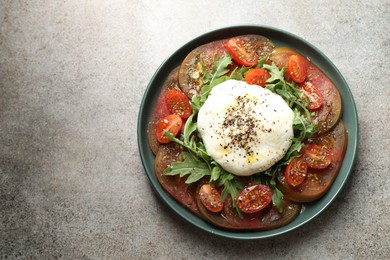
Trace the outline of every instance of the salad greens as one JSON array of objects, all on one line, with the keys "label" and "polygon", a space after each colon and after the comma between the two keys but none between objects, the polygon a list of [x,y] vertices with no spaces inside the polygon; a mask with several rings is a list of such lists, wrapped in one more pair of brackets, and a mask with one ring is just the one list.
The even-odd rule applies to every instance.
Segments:
[{"label": "salad greens", "polygon": [[[209,73],[203,65],[203,86],[200,93],[193,96],[190,102],[193,109],[192,115],[187,120],[181,137],[177,138],[167,131],[165,131],[165,135],[171,140],[177,143],[188,150],[182,153],[184,161],[172,163],[169,167],[164,170],[164,174],[171,175],[187,176],[186,184],[194,183],[208,175],[211,183],[217,187],[224,186],[221,196],[221,200],[225,200],[229,194],[232,198],[233,205],[241,217],[242,215],[236,204],[236,199],[239,194],[239,190],[245,187],[239,180],[237,176],[226,171],[215,161],[207,154],[204,144],[197,129],[197,114],[199,110],[205,102],[213,87],[225,81],[232,79],[241,80],[245,80],[245,73],[252,67],[243,67],[237,68],[227,75],[228,70],[228,66],[232,64],[232,57],[225,52],[219,59],[217,55],[214,56],[214,65]],[[271,75],[267,82],[266,88],[282,97],[294,112],[293,126],[294,136],[292,140],[292,144],[282,159],[269,169],[263,172],[251,176],[253,183],[260,183],[268,185],[271,189],[273,193],[272,202],[279,212],[283,212],[283,193],[278,190],[276,186],[276,175],[283,165],[287,165],[294,158],[299,156],[299,152],[304,145],[303,140],[313,135],[317,130],[317,124],[312,122],[312,116],[307,107],[309,102],[304,99],[301,91],[297,89],[295,83],[285,81],[284,75],[286,68],[279,69],[273,62],[271,65],[265,63],[266,59],[262,58],[255,67],[267,69]]]}]

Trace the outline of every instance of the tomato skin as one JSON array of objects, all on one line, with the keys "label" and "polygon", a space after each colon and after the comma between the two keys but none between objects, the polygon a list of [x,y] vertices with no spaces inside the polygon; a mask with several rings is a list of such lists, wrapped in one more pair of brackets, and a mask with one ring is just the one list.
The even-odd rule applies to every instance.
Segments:
[{"label": "tomato skin", "polygon": [[306,161],[301,157],[297,158],[294,158],[289,164],[286,168],[285,173],[285,178],[288,185],[295,187],[299,185],[305,180],[307,172],[307,166],[308,168]]},{"label": "tomato skin", "polygon": [[299,83],[298,87],[303,93],[304,97],[306,97],[308,98],[310,102],[308,106],[308,109],[313,110],[319,109],[322,105],[323,101],[323,98],[321,93],[315,85],[310,82],[304,82],[300,84]]},{"label": "tomato skin", "polygon": [[271,77],[271,74],[266,70],[262,68],[256,68],[254,69],[250,69],[245,75],[245,81],[249,84],[258,85],[263,87],[267,84],[267,80]]},{"label": "tomato skin", "polygon": [[256,52],[256,49],[247,41],[243,38],[239,37],[232,37],[234,38],[230,38],[226,44],[226,48],[232,57],[238,64],[249,67],[257,64],[259,58]]},{"label": "tomato skin", "polygon": [[324,169],[328,167],[331,164],[332,160],[332,156],[331,152],[324,148],[318,145],[310,144],[311,145],[306,145],[303,155],[303,157],[307,163],[310,168],[317,169]]},{"label": "tomato skin", "polygon": [[255,185],[247,187],[243,190],[241,192],[236,201],[239,208],[242,212],[247,213],[254,213],[259,211],[266,207],[271,201],[272,199],[272,193],[271,189],[267,186],[266,185],[258,184],[259,185]]},{"label": "tomato skin", "polygon": [[178,114],[180,117],[184,119],[189,117],[192,113],[192,108],[189,101],[188,97],[181,91],[177,89],[170,89],[165,95],[165,101],[170,112],[174,114]]},{"label": "tomato skin", "polygon": [[206,209],[212,212],[219,212],[223,210],[224,204],[221,200],[221,195],[217,189],[212,186],[208,183],[201,185],[198,194],[201,202]]},{"label": "tomato skin", "polygon": [[164,134],[165,130],[168,131],[175,136],[179,133],[182,127],[183,121],[181,117],[176,114],[172,114],[165,117],[158,122],[156,126],[156,134],[157,140],[161,143],[167,143],[172,142]]},{"label": "tomato skin", "polygon": [[288,62],[287,73],[290,78],[297,83],[301,83],[304,82],[307,76],[307,69],[302,57],[297,55],[292,55],[291,57],[290,55]]}]

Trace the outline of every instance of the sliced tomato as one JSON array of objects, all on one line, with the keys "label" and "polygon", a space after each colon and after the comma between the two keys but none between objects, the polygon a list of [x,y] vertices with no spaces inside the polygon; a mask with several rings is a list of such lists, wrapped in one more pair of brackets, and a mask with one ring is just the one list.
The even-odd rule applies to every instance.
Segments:
[{"label": "sliced tomato", "polygon": [[262,68],[256,68],[254,69],[250,69],[245,75],[245,79],[248,84],[257,85],[264,87],[267,83],[267,81],[271,76],[271,74],[266,70]]},{"label": "sliced tomato", "polygon": [[178,175],[174,176],[170,176],[163,173],[166,168],[174,162],[184,161],[181,155],[182,151],[183,151],[181,146],[173,142],[167,144],[161,145],[156,155],[154,168],[155,170],[156,177],[159,183],[164,190],[186,208],[198,216],[202,216],[201,215],[198,209],[196,199],[195,201],[197,185],[191,184],[189,185],[185,183],[186,179],[186,176],[182,177]]},{"label": "sliced tomato", "polygon": [[310,145],[308,142],[305,146],[315,145],[323,147],[328,151],[332,151],[332,161],[330,165],[324,169],[315,169],[308,167],[308,173],[303,183],[296,187],[288,186],[284,173],[278,174],[277,179],[277,188],[283,193],[285,198],[291,200],[299,202],[309,202],[314,201],[322,197],[330,188],[337,176],[343,160],[345,153],[348,140],[346,129],[343,122],[341,120],[331,131],[325,134],[310,138]]},{"label": "sliced tomato", "polygon": [[305,180],[307,173],[307,164],[305,160],[301,157],[297,158],[294,158],[289,164],[286,168],[285,173],[285,178],[288,185],[295,187],[299,185]]},{"label": "sliced tomato", "polygon": [[206,183],[201,186],[198,193],[200,200],[204,207],[206,207],[208,211],[215,212],[219,212],[223,209],[224,205],[224,204],[221,200],[221,195],[217,189],[210,184]]},{"label": "sliced tomato", "polygon": [[163,118],[172,113],[168,109],[165,100],[165,93],[171,89],[179,89],[178,75],[179,73],[179,67],[177,67],[169,73],[162,86],[153,112],[151,115],[150,120],[148,126],[148,136],[150,147],[153,153],[157,154],[159,148],[162,144],[157,141],[156,135],[155,131],[157,123]]},{"label": "sliced tomato", "polygon": [[170,89],[165,95],[165,101],[170,112],[174,114],[178,114],[179,116],[183,118],[187,118],[191,115],[192,111],[192,108],[189,101],[188,97],[181,91],[177,89]]},{"label": "sliced tomato", "polygon": [[158,122],[156,126],[156,134],[157,140],[161,143],[170,143],[168,142],[172,141],[165,136],[165,131],[168,131],[175,136],[179,133],[182,127],[183,121],[181,117],[176,114],[172,114],[165,117]]},{"label": "sliced tomato", "polygon": [[253,45],[248,40],[243,37],[234,37],[229,39],[226,45],[226,48],[234,60],[241,65],[246,66],[252,66],[256,65],[259,59],[259,58]]},{"label": "sliced tomato", "polygon": [[324,148],[318,145],[311,144],[307,145],[306,145],[303,156],[309,167],[315,169],[324,169],[328,167],[331,164],[332,160],[332,156],[331,152]]},{"label": "sliced tomato", "polygon": [[261,211],[254,213],[242,213],[240,217],[237,212],[237,209],[233,205],[233,201],[229,195],[224,203],[224,207],[222,211],[217,213],[212,212],[206,209],[200,201],[199,195],[196,198],[197,205],[202,217],[207,221],[214,225],[225,229],[240,230],[265,230],[274,229],[286,225],[295,219],[299,214],[301,210],[301,204],[286,200],[283,201],[283,210],[281,214],[271,203]]},{"label": "sliced tomato", "polygon": [[257,212],[263,209],[264,208],[271,202],[272,198],[272,193],[271,189],[267,186],[266,185],[258,184],[259,185],[255,185],[248,187],[247,187],[243,190],[241,192],[237,199],[237,205],[242,212],[247,213],[252,213]]},{"label": "sliced tomato", "polygon": [[302,56],[297,55],[293,55],[289,57],[287,71],[288,76],[294,81],[298,83],[300,83],[304,82],[307,76],[307,69],[304,61],[303,60]]},{"label": "sliced tomato", "polygon": [[313,110],[315,110],[321,107],[323,102],[323,98],[321,93],[315,85],[310,82],[306,82],[308,81],[301,83],[298,87],[303,93],[304,97],[306,97],[310,100],[309,101],[308,109]]}]

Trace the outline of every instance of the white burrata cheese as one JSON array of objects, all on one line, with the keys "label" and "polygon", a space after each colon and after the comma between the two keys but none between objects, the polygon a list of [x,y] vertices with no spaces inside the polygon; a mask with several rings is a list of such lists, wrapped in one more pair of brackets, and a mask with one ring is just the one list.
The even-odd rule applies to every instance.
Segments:
[{"label": "white burrata cheese", "polygon": [[254,85],[250,85],[243,81],[232,80],[228,80],[214,87],[210,93],[205,103],[200,109],[197,120],[198,128],[208,154],[227,171],[240,176],[247,176],[267,170],[283,157],[292,144],[293,130],[293,122],[294,114],[286,102],[278,95],[264,88]]}]

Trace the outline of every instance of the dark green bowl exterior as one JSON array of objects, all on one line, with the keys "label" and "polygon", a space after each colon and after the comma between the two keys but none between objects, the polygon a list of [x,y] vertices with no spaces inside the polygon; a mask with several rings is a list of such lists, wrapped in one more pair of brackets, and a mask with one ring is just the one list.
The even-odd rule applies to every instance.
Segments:
[{"label": "dark green bowl exterior", "polygon": [[[252,25],[246,25],[223,28],[213,31],[200,36],[187,43],[179,49],[164,62],[158,69],[152,78],[146,90],[140,107],[138,120],[137,133],[139,150],[142,162],[146,173],[154,189],[160,198],[175,212],[190,223],[203,230],[216,235],[228,238],[247,240],[268,238],[277,236],[294,230],[313,219],[327,208],[341,191],[352,171],[357,153],[358,141],[358,121],[357,112],[354,100],[350,90],[345,80],[334,64],[318,49],[306,41],[290,33],[276,28]],[[258,34],[269,38],[279,47],[290,47],[298,51],[309,58],[315,64],[331,79],[338,88],[342,98],[343,106],[343,113],[342,117],[348,132],[348,143],[344,160],[338,175],[330,189],[321,199],[311,203],[304,204],[304,209],[300,215],[293,221],[287,225],[276,229],[265,231],[243,231],[239,232],[220,229],[206,222],[189,212],[167,194],[160,186],[155,176],[154,167],[154,155],[150,149],[147,134],[147,126],[160,90],[161,86],[169,72],[181,63],[189,52],[198,46],[212,41],[244,34]]]}]

